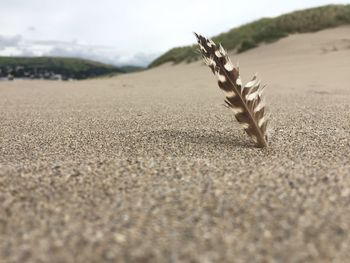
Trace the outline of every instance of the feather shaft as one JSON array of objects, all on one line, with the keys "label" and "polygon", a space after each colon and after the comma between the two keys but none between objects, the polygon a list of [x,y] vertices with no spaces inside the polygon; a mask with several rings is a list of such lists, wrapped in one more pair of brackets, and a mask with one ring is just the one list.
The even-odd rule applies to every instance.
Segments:
[{"label": "feather shaft", "polygon": [[267,126],[267,118],[265,114],[265,101],[262,94],[264,87],[261,87],[256,75],[244,86],[239,75],[239,71],[238,66],[234,67],[225,49],[221,45],[217,46],[213,41],[195,33],[200,49],[203,58],[205,62],[211,69],[217,78],[219,87],[224,91],[226,97],[225,101],[228,107],[232,109],[238,122],[242,125],[247,134],[251,137],[258,147],[267,147],[267,134],[266,130]]}]

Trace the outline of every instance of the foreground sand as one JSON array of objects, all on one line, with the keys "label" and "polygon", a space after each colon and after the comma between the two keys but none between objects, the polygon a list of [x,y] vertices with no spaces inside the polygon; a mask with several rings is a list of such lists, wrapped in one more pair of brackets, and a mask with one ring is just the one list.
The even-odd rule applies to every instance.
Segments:
[{"label": "foreground sand", "polygon": [[350,256],[350,74],[350,26],[317,33],[293,36],[233,58],[239,59],[244,81],[256,70],[268,85],[267,92],[271,115],[271,146],[266,149],[256,149],[234,120],[233,114],[222,106],[223,95],[218,89],[209,69],[198,63],[175,66],[168,65],[149,71],[109,79],[77,82],[14,81],[0,83],[0,262],[332,262],[346,262]]}]

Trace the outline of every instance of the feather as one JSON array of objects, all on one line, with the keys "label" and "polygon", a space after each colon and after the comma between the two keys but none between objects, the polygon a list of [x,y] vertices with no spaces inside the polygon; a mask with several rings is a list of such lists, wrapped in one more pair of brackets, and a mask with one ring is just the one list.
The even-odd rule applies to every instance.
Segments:
[{"label": "feather", "polygon": [[239,73],[238,65],[234,67],[225,49],[220,45],[216,45],[213,41],[202,36],[196,33],[194,33],[197,39],[200,50],[205,63],[217,77],[219,87],[224,91],[226,97],[225,102],[228,107],[232,109],[238,122],[240,123],[246,132],[254,141],[258,147],[265,147],[268,145],[267,128],[267,117],[265,113],[265,100],[263,96],[263,91],[265,87],[260,85],[260,81],[258,80],[256,74],[247,84],[243,86]]}]

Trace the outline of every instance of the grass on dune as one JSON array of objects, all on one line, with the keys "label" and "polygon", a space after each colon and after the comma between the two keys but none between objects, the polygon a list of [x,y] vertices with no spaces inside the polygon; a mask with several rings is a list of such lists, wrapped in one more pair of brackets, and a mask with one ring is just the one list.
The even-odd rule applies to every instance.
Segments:
[{"label": "grass on dune", "polygon": [[[269,43],[295,33],[300,33],[315,32],[320,30],[339,26],[341,25],[350,24],[350,5],[329,5],[325,6],[302,10],[283,15],[273,18],[263,18],[253,22],[228,31],[212,38],[216,42],[221,43],[226,49],[235,51],[239,53],[253,48],[263,43]],[[154,67],[169,62],[175,63],[196,61],[199,57],[199,52],[196,51],[196,46],[191,46],[177,47],[170,50],[152,62],[148,67]]]}]

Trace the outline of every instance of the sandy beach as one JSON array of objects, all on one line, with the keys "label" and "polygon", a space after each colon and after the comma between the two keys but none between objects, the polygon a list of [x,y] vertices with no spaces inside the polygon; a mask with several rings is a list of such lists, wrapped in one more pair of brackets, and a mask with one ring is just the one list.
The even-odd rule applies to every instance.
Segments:
[{"label": "sandy beach", "polygon": [[341,27],[308,34],[293,35],[271,44],[265,45],[242,54],[230,56],[233,62],[239,62],[242,79],[246,83],[256,71],[263,83],[267,84],[266,93],[270,115],[270,146],[265,149],[257,149],[235,120],[232,112],[223,106],[224,96],[210,70],[201,62],[174,65],[165,65],[146,71],[102,79],[64,82],[30,80],[0,81],[0,262],[275,262],[346,262],[350,257],[350,33],[350,27]]}]

